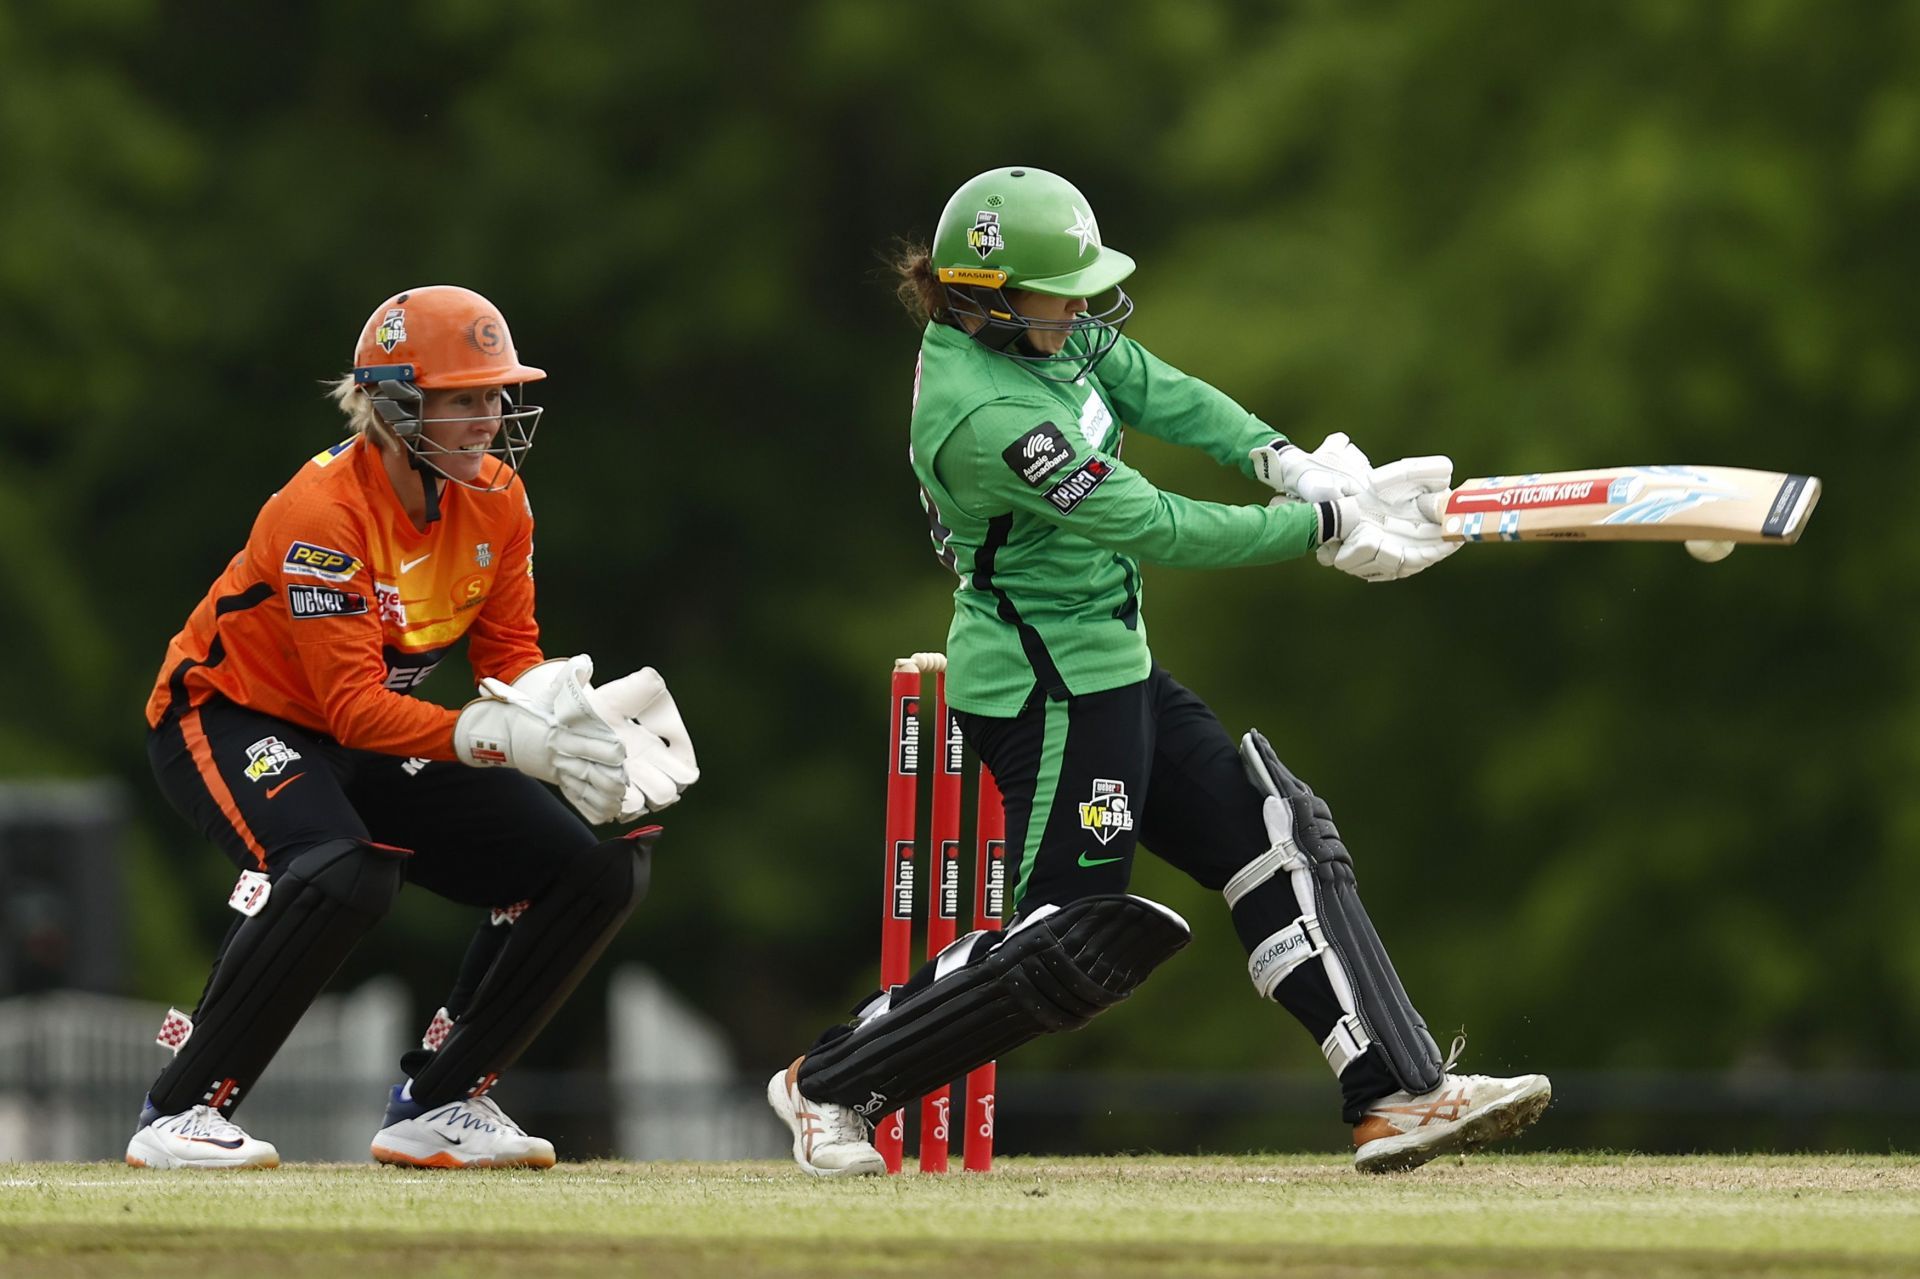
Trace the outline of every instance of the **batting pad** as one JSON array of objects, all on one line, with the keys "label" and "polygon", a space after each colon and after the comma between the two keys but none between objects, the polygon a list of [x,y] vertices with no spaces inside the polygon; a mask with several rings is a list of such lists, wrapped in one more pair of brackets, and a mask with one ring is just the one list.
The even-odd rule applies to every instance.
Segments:
[{"label": "batting pad", "polygon": [[1377,1043],[1398,1083],[1410,1093],[1420,1094],[1439,1086],[1445,1072],[1437,1045],[1407,995],[1359,897],[1350,856],[1332,820],[1328,805],[1283,765],[1265,737],[1255,729],[1242,738],[1241,753],[1250,781],[1268,797],[1262,809],[1271,847],[1231,879],[1223,890],[1236,917],[1259,914],[1270,928],[1280,910],[1297,911],[1295,919],[1250,947],[1249,974],[1263,997],[1273,997],[1281,982],[1299,965],[1319,957],[1343,1013],[1321,1046],[1336,1076]]},{"label": "batting pad", "polygon": [[1132,993],[1154,969],[1192,940],[1186,921],[1164,906],[1133,895],[1100,895],[1036,912],[1005,933],[976,932],[958,940],[894,994],[888,1006],[861,1021],[851,1032],[813,1049],[802,1064],[798,1081],[804,1095],[849,1107],[870,1118],[888,1112],[1041,1035],[1079,1028]]},{"label": "batting pad", "polygon": [[598,845],[574,858],[550,887],[518,916],[474,995],[471,1007],[460,1014],[441,1046],[413,1077],[411,1098],[429,1108],[484,1090],[499,1073],[511,1066],[569,996],[649,890],[652,847],[662,828],[650,826]]},{"label": "batting pad", "polygon": [[150,1101],[157,1115],[173,1115],[204,1102],[230,1114],[356,943],[386,912],[399,888],[406,851],[340,838],[319,844],[296,857],[273,885],[263,907],[240,924],[224,950],[186,1038],[151,1090]]}]

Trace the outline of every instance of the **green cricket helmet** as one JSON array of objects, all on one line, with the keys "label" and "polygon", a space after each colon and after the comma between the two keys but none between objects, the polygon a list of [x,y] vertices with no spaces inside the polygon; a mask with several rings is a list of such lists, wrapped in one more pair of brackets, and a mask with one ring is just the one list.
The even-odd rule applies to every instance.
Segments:
[{"label": "green cricket helmet", "polygon": [[[1111,351],[1134,305],[1120,285],[1136,268],[1130,256],[1104,246],[1088,200],[1065,178],[1039,169],[1015,167],[988,171],[963,184],[948,201],[937,223],[930,264],[945,289],[950,314],[977,342],[1001,355],[1021,361],[1042,378],[1077,382]],[[1020,289],[1059,297],[1097,299],[1099,304],[1067,321],[1038,320],[1020,315],[1006,299],[1005,289]],[[1065,331],[1070,339],[1057,355],[1042,355],[1020,340],[1032,331]]]}]

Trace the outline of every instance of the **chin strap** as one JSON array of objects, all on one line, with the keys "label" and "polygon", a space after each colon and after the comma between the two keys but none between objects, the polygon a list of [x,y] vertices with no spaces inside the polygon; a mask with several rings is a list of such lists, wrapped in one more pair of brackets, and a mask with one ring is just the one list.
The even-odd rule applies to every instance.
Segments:
[{"label": "chin strap", "polygon": [[430,524],[442,518],[438,494],[437,473],[409,446],[408,451],[411,466],[420,476],[423,488],[426,524]]}]

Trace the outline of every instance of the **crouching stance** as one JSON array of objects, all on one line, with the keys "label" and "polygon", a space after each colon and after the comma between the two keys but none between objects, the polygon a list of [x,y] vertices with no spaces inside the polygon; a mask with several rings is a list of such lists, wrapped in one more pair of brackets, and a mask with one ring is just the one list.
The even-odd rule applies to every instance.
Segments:
[{"label": "crouching stance", "polygon": [[[690,742],[664,683],[651,668],[595,688],[589,658],[545,659],[533,615],[532,514],[518,472],[541,410],[518,401],[518,388],[546,375],[521,363],[499,311],[470,290],[435,285],[395,296],[372,313],[336,395],[356,434],[308,462],[261,510],[248,541],[173,640],[148,706],[150,760],[167,799],[239,867],[234,920],[195,1010],[170,1013],[159,1040],[176,1052],[151,1089],[125,1158],[155,1168],[274,1167],[278,1151],[242,1130],[231,1117],[326,982],[408,882],[485,913],[449,997],[417,1051],[407,1053],[370,1149],[381,1162],[438,1167],[553,1165],[553,1145],[522,1131],[487,1094],[558,1009],[646,893],[657,826],[604,840],[587,823],[627,822],[670,805],[699,776]],[[408,696],[464,634],[481,695],[458,713]]]},{"label": "crouching stance", "polygon": [[[1134,306],[1120,286],[1134,263],[1105,244],[1085,196],[1058,175],[1021,167],[983,173],[957,190],[940,217],[930,249],[909,249],[896,263],[901,296],[925,323],[914,390],[911,459],[940,561],[956,578],[946,695],[967,740],[1001,785],[1010,857],[1018,855],[1014,918],[1004,939],[964,938],[897,991],[883,992],[769,1082],[770,1103],[792,1130],[800,1165],[821,1175],[880,1172],[867,1121],[1042,1033],[1074,1027],[1124,996],[1188,939],[1185,923],[1127,891],[1137,843],[1225,897],[1258,994],[1283,1006],[1319,1044],[1336,1076],[1361,1171],[1390,1171],[1514,1132],[1539,1116],[1551,1094],[1545,1078],[1451,1075],[1361,906],[1349,856],[1325,804],[1282,766],[1263,736],[1250,733],[1239,751],[1208,706],[1155,663],[1146,640],[1141,588],[1144,561],[1196,568],[1267,564],[1303,557],[1369,582],[1401,581],[1441,563],[1452,551],[1417,502],[1451,481],[1446,457],[1407,458],[1376,469],[1343,434],[1307,453],[1216,389],[1164,363],[1119,331]],[[1159,489],[1121,458],[1126,427],[1199,449],[1279,493],[1267,504],[1230,505],[1193,501]]]}]

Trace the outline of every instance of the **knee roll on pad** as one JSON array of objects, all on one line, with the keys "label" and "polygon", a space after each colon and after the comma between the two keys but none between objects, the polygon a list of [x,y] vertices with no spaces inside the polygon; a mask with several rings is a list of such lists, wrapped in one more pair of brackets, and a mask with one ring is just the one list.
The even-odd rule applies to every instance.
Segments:
[{"label": "knee roll on pad", "polygon": [[265,907],[233,931],[193,1019],[194,1030],[155,1084],[150,1097],[158,1114],[173,1114],[205,1101],[230,1112],[282,1045],[296,1023],[360,938],[385,914],[400,887],[405,851],[341,838],[317,845],[296,857],[272,885]]},{"label": "knee roll on pad", "polygon": [[1284,979],[1312,958],[1319,957],[1343,1014],[1321,1046],[1337,1076],[1372,1045],[1378,1043],[1395,1078],[1408,1092],[1421,1093],[1438,1086],[1444,1073],[1438,1047],[1406,993],[1358,895],[1351,858],[1322,799],[1283,766],[1265,737],[1255,729],[1242,738],[1241,753],[1250,781],[1265,794],[1263,817],[1271,843],[1268,851],[1238,872],[1222,890],[1250,951],[1249,974],[1261,997],[1272,998]]},{"label": "knee roll on pad", "polygon": [[954,943],[898,990],[874,1000],[851,1031],[816,1047],[803,1062],[798,1081],[804,1095],[852,1107],[868,1117],[887,1112],[1040,1035],[1081,1027],[1102,1011],[1126,998],[1153,970],[1192,939],[1185,921],[1164,906],[1133,895],[1103,895],[1038,910],[1005,933],[972,933]]},{"label": "knee roll on pad", "polygon": [[456,1022],[440,1049],[414,1074],[412,1097],[432,1107],[482,1089],[514,1062],[567,999],[650,888],[651,851],[661,828],[649,827],[591,848],[573,859],[552,885],[518,917],[474,995],[472,1005]]}]

